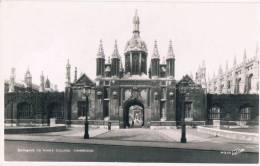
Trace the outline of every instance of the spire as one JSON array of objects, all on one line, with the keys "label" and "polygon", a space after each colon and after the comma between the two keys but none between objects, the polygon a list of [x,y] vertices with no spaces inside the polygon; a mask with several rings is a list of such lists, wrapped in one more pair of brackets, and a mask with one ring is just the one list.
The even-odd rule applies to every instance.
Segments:
[{"label": "spire", "polygon": [[235,67],[237,65],[236,56],[234,56],[234,60],[233,65]]},{"label": "spire", "polygon": [[159,53],[157,45],[157,41],[155,39],[154,43],[154,47],[152,57],[152,59],[159,59]]},{"label": "spire", "polygon": [[44,92],[45,89],[44,84],[44,77],[43,70],[40,77],[40,92]]},{"label": "spire", "polygon": [[75,67],[74,76],[74,82],[78,81],[77,80],[77,67]]},{"label": "spire", "polygon": [[30,74],[29,65],[25,74],[25,77],[29,78],[30,76],[31,78],[31,72]]},{"label": "spire", "polygon": [[99,48],[98,49],[97,58],[105,58],[105,56],[103,48],[102,40],[100,40]]},{"label": "spire", "polygon": [[246,49],[244,49],[243,62],[246,62],[247,57],[246,53]]},{"label": "spire", "polygon": [[50,81],[48,77],[49,76],[47,76],[45,84],[45,88],[48,88],[46,89],[50,88]]},{"label": "spire", "polygon": [[169,45],[168,52],[167,59],[174,59],[175,57],[173,50],[172,44],[172,40],[169,41]]},{"label": "spire", "polygon": [[226,63],[225,66],[226,64],[225,70],[227,73],[228,69],[228,61],[226,59]]},{"label": "spire", "polygon": [[69,62],[69,58],[68,57],[66,67],[69,68],[67,67],[71,67]]},{"label": "spire", "polygon": [[134,26],[133,33],[139,35],[140,31],[139,30],[139,26],[140,22],[137,10],[135,11],[135,15],[133,19],[133,24]]},{"label": "spire", "polygon": [[66,70],[66,87],[69,87],[71,82],[71,73],[70,72],[71,66],[69,62],[69,58],[67,61]]},{"label": "spire", "polygon": [[115,40],[114,50],[112,56],[112,58],[116,58],[120,59],[120,56],[118,50],[117,44],[117,40]]},{"label": "spire", "polygon": [[218,75],[222,75],[223,73],[223,71],[221,65],[219,65]]},{"label": "spire", "polygon": [[11,68],[10,82],[9,85],[9,92],[14,92],[15,90],[15,68]]}]

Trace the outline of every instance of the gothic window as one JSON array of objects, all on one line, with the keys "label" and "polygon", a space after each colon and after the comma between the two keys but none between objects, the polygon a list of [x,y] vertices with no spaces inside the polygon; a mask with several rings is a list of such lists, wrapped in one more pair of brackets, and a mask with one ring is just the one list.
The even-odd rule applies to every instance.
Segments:
[{"label": "gothic window", "polygon": [[240,86],[241,78],[240,78],[236,80],[236,93],[240,93]]},{"label": "gothic window", "polygon": [[230,89],[231,87],[231,81],[227,81],[227,88]]},{"label": "gothic window", "polygon": [[250,119],[250,110],[251,112],[250,107],[244,107],[240,109],[240,120],[242,121],[246,121]]},{"label": "gothic window", "polygon": [[78,104],[78,117],[85,116],[86,114],[86,101],[78,101],[77,106]]},{"label": "gothic window", "polygon": [[192,113],[191,104],[193,103],[185,103],[185,119],[188,118],[186,119],[191,119],[192,117]]},{"label": "gothic window", "polygon": [[248,91],[249,93],[252,88],[252,80],[253,74],[250,74],[248,78]]},{"label": "gothic window", "polygon": [[211,108],[209,112],[209,119],[214,120],[219,120],[220,118],[220,107],[216,106],[215,106]]}]

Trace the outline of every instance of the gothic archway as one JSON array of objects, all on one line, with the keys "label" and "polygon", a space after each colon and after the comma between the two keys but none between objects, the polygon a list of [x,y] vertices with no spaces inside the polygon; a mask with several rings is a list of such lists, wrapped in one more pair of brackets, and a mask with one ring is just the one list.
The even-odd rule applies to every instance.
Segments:
[{"label": "gothic archway", "polygon": [[130,99],[132,100],[127,100],[124,104],[123,114],[123,118],[124,128],[129,127],[142,127],[144,124],[144,106],[143,104],[140,100],[136,99]]}]

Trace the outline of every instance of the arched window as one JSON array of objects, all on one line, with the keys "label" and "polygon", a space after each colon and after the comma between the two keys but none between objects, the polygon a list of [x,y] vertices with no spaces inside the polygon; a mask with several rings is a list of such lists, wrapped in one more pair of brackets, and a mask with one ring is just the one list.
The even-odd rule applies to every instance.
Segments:
[{"label": "arched window", "polygon": [[240,93],[240,86],[241,78],[238,78],[236,81],[236,89],[235,93]]},{"label": "arched window", "polygon": [[209,119],[212,120],[219,120],[220,118],[220,107],[216,106],[212,106],[214,107],[210,108],[209,113]]},{"label": "arched window", "polygon": [[251,110],[250,107],[242,107],[240,110],[240,119],[241,121],[245,121],[250,120],[250,114]]},{"label": "arched window", "polygon": [[248,86],[248,91],[249,93],[252,88],[252,82],[253,74],[250,74],[248,78],[248,83],[247,88]]},{"label": "arched window", "polygon": [[227,81],[227,88],[230,89],[231,87],[231,81]]}]

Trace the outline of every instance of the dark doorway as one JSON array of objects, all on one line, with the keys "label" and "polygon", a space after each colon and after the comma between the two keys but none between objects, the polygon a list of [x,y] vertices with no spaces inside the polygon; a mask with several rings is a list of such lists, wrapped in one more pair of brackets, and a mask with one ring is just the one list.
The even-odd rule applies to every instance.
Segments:
[{"label": "dark doorway", "polygon": [[124,128],[128,127],[131,128],[141,127],[144,126],[144,107],[141,101],[140,101],[136,99],[132,99],[125,102],[124,107],[124,114],[123,116]]}]

